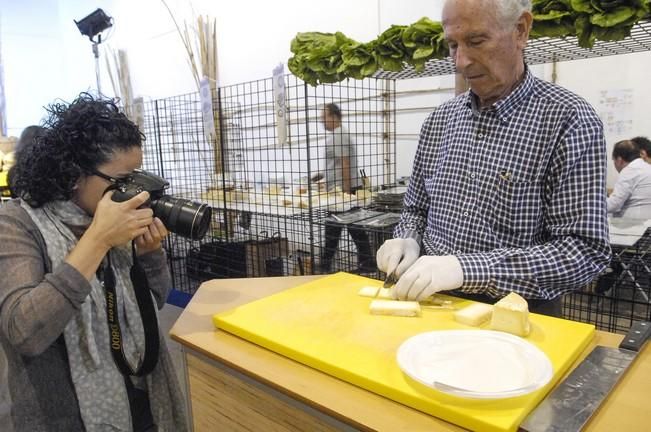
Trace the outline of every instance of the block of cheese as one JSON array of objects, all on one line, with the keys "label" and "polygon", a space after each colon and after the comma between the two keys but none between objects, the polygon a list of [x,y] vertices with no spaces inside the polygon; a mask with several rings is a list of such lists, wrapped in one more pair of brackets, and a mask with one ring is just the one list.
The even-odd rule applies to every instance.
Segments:
[{"label": "block of cheese", "polygon": [[510,293],[499,301],[493,305],[492,317],[490,327],[491,329],[511,333],[520,336],[527,336],[530,331],[529,314],[527,301],[516,293]]},{"label": "block of cheese", "polygon": [[391,288],[380,288],[378,293],[377,297],[381,299],[386,299],[390,300],[392,299],[391,292]]},{"label": "block of cheese", "polygon": [[358,295],[366,297],[376,297],[382,299],[392,299],[391,294],[391,288],[382,288],[371,286],[364,286],[358,291]]},{"label": "block of cheese", "polygon": [[364,286],[358,291],[358,295],[366,297],[376,297],[377,293],[380,288],[379,287],[369,286]]},{"label": "block of cheese", "polygon": [[453,314],[455,321],[459,322],[459,323],[471,326],[479,326],[491,318],[491,315],[493,310],[493,306],[485,303],[474,303],[457,311]]},{"label": "block of cheese", "polygon": [[407,317],[415,317],[421,315],[421,308],[418,302],[412,301],[384,300],[373,300],[370,305],[370,313],[374,315],[387,315]]}]

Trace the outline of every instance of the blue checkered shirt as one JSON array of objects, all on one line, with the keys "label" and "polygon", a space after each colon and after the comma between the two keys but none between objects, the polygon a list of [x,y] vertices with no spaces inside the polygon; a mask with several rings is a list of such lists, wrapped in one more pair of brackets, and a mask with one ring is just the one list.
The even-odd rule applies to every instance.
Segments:
[{"label": "blue checkered shirt", "polygon": [[417,239],[428,255],[457,255],[463,269],[464,281],[461,291],[468,293],[483,293],[495,298],[513,291],[529,299],[551,299],[585,285],[604,269],[610,258],[605,192],[606,150],[602,123],[591,106],[585,101],[567,90],[534,77],[527,68],[525,78],[512,93],[486,109],[479,109],[476,96],[470,91],[443,104],[427,118],[423,125],[401,219],[394,233],[395,237]]}]

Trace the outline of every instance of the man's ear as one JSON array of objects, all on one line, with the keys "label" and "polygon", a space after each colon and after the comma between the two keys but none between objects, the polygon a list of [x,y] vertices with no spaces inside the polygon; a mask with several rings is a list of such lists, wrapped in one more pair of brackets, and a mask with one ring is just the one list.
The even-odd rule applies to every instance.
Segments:
[{"label": "man's ear", "polygon": [[526,11],[521,14],[516,24],[516,35],[518,44],[521,49],[523,49],[526,47],[532,25],[533,18],[531,12]]}]

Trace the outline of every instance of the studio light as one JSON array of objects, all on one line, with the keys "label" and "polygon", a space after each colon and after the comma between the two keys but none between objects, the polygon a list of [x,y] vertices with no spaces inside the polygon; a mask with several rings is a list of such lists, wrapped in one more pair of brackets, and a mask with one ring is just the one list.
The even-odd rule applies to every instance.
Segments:
[{"label": "studio light", "polygon": [[99,8],[79,21],[73,20],[82,35],[88,36],[91,41],[95,43],[101,43],[101,34],[97,42],[93,38],[103,31],[112,26],[112,17],[110,17],[100,8]]},{"label": "studio light", "polygon": [[[88,37],[92,43],[92,49],[95,60],[95,67],[97,88],[98,94],[101,94],[99,59],[99,51],[98,46],[102,41],[101,32],[113,26],[113,19],[109,16],[100,8],[99,8],[79,21],[73,20],[75,23],[81,34]],[[95,36],[97,36],[97,40],[94,40]]]}]

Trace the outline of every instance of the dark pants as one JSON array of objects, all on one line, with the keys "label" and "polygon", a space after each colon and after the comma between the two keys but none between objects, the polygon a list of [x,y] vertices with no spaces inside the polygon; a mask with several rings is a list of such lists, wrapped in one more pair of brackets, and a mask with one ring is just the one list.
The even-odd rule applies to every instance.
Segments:
[{"label": "dark pants", "polygon": [[[372,271],[375,270],[374,256],[372,255],[368,235],[364,229],[348,226],[348,231],[356,246],[358,255],[358,267]],[[332,261],[337,249],[343,226],[330,222],[326,222],[325,227],[325,249],[321,259],[321,266],[323,270],[327,271],[331,270]]]},{"label": "dark pants", "polygon": [[[375,258],[371,251],[368,235],[364,229],[348,226],[347,229],[357,249],[358,257],[358,268],[362,270],[371,271],[376,271]],[[325,248],[321,258],[321,269],[326,272],[331,271],[332,261],[337,250],[343,226],[336,223],[326,221],[325,226]],[[349,193],[353,194],[362,187],[353,187]]]},{"label": "dark pants", "polygon": [[[552,300],[539,300],[533,299],[527,300],[529,311],[535,313],[561,318],[562,316],[562,295]],[[494,304],[497,300],[486,295],[482,294],[470,294],[454,291],[449,294],[451,294],[457,297],[484,303]],[[444,291],[442,294],[446,294]]]}]

